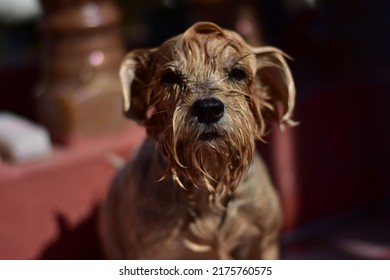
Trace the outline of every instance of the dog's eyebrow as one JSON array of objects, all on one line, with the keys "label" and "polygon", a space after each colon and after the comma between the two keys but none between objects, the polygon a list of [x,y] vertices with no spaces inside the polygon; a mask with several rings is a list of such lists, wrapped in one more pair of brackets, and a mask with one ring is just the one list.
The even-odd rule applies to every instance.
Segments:
[{"label": "dog's eyebrow", "polygon": [[243,53],[234,54],[228,57],[226,70],[227,69],[235,68],[248,69],[247,64],[243,60],[252,55],[253,53],[248,52],[248,53],[241,54]]},{"label": "dog's eyebrow", "polygon": [[236,60],[235,60],[234,64],[237,64],[238,63],[249,56],[254,55],[254,53],[250,52],[247,53],[241,56]]},{"label": "dog's eyebrow", "polygon": [[163,72],[170,71],[179,72],[178,65],[173,61],[169,61],[169,62],[165,64],[161,67],[161,71]]}]

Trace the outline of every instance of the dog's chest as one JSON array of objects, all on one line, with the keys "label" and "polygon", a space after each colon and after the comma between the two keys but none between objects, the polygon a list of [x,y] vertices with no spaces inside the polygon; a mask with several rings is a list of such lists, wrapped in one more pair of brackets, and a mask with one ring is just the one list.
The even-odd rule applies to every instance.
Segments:
[{"label": "dog's chest", "polygon": [[[156,250],[163,251],[167,254],[179,258],[176,254],[186,254],[190,253],[197,257],[204,255],[208,258],[216,258],[209,254],[227,255],[243,240],[252,239],[260,235],[260,231],[257,216],[255,192],[248,189],[253,187],[243,182],[235,194],[227,201],[224,209],[217,209],[213,206],[212,197],[208,191],[194,188],[187,190],[180,188],[169,179],[152,184],[151,176],[146,176],[143,183],[140,183],[135,207],[137,214],[137,239],[151,249],[151,254],[156,254]],[[224,248],[225,252],[217,252]]]}]

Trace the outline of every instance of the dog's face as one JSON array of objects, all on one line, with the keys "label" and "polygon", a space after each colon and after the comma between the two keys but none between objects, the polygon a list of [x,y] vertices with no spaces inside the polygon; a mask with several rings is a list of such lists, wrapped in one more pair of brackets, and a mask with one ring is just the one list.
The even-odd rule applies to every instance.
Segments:
[{"label": "dog's face", "polygon": [[[168,169],[177,183],[181,184],[179,177],[183,176],[199,187],[205,187],[212,192],[216,191],[223,195],[231,191],[248,168],[253,158],[255,150],[255,140],[262,139],[266,128],[266,119],[280,115],[282,123],[291,124],[291,116],[294,105],[295,93],[294,83],[281,51],[271,47],[254,48],[245,43],[241,37],[234,32],[225,30],[211,23],[197,23],[184,33],[165,42],[159,48],[134,50],[127,55],[121,67],[120,74],[123,86],[126,113],[130,117],[144,124],[147,129],[149,137],[158,142],[168,163]],[[282,112],[278,112],[278,102],[283,106]]]}]

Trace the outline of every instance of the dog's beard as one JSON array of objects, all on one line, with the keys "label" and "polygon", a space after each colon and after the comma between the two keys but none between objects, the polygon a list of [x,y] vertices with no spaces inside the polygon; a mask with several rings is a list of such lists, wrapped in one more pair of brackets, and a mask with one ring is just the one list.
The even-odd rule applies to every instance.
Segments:
[{"label": "dog's beard", "polygon": [[174,113],[172,119],[172,126],[167,127],[160,141],[163,153],[168,164],[167,171],[171,173],[174,180],[177,184],[184,188],[188,184],[187,179],[195,188],[206,188],[212,195],[211,197],[215,204],[223,204],[223,200],[234,191],[242,177],[246,172],[250,165],[253,159],[255,150],[255,123],[252,115],[241,111],[241,115],[230,116],[230,125],[205,125],[199,124],[192,120],[185,118],[185,110],[177,108]]}]

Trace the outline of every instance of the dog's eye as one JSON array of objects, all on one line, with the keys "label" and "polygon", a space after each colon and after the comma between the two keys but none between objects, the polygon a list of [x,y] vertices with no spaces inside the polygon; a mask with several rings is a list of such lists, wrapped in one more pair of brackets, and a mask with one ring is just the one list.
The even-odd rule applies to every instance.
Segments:
[{"label": "dog's eye", "polygon": [[228,75],[229,79],[236,82],[243,81],[247,80],[248,79],[248,75],[245,70],[238,68],[233,68],[229,73]]},{"label": "dog's eye", "polygon": [[160,80],[161,83],[167,85],[182,85],[183,81],[182,77],[180,74],[170,71],[168,71],[163,74]]}]

